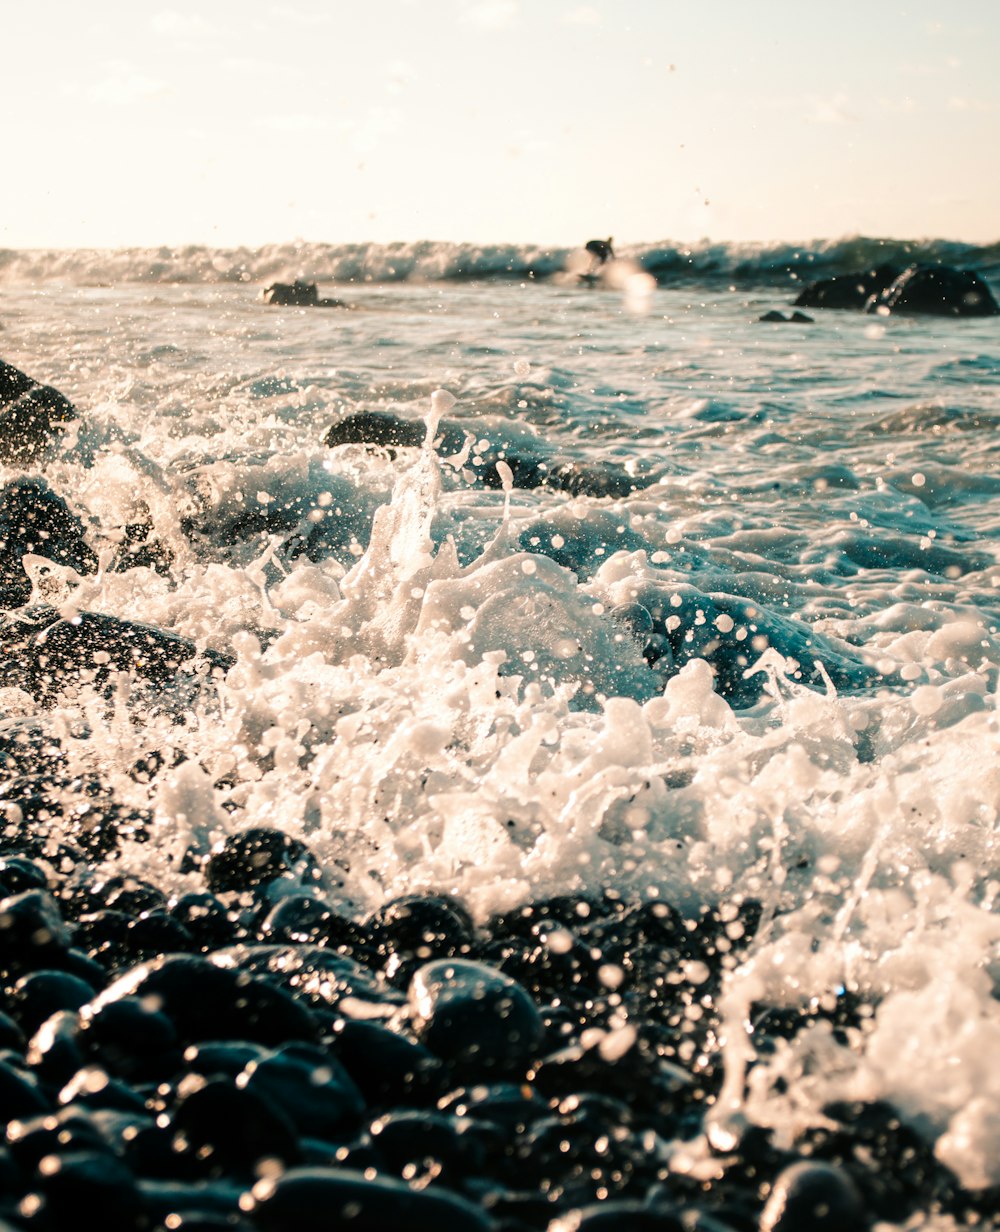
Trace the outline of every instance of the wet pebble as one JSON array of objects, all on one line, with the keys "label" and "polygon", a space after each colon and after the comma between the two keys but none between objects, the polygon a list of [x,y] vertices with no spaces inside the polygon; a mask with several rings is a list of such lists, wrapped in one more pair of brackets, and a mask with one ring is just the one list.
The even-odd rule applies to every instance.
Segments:
[{"label": "wet pebble", "polygon": [[365,1107],[365,1100],[346,1070],[327,1050],[317,1046],[289,1044],[250,1062],[236,1081],[241,1088],[258,1094],[285,1113],[299,1134],[323,1138],[333,1138],[356,1125]]},{"label": "wet pebble", "polygon": [[291,1169],[276,1179],[264,1179],[254,1186],[248,1212],[254,1224],[264,1232],[326,1232],[339,1226],[358,1232],[384,1232],[390,1228],[404,1228],[409,1232],[491,1232],[492,1222],[478,1207],[458,1195],[440,1191],[414,1189],[402,1181],[384,1177],[369,1178],[359,1171],[331,1168]]},{"label": "wet pebble", "polygon": [[809,1161],[800,1161],[783,1170],[776,1179],[760,1219],[760,1232],[861,1232],[870,1225],[858,1188],[847,1174],[835,1166]]},{"label": "wet pebble", "polygon": [[437,1056],[453,1062],[473,1063],[485,1069],[515,1067],[532,1057],[543,1036],[543,1024],[538,1008],[524,988],[511,978],[482,963],[459,959],[443,959],[421,966],[410,983],[409,996],[417,1038]]},{"label": "wet pebble", "polygon": [[229,836],[218,844],[209,855],[204,866],[205,879],[209,889],[216,893],[231,891],[241,893],[253,890],[269,881],[287,874],[294,874],[303,884],[320,885],[323,879],[319,866],[305,844],[280,831],[263,827],[254,827]]},{"label": "wet pebble", "polygon": [[276,1046],[291,1040],[315,1040],[319,1035],[319,1025],[308,1009],[283,990],[247,974],[223,968],[200,957],[169,954],[131,968],[98,996],[93,1004],[94,1012],[123,997],[152,997],[173,1024],[182,1043],[195,1043],[205,1040],[233,1038]]}]

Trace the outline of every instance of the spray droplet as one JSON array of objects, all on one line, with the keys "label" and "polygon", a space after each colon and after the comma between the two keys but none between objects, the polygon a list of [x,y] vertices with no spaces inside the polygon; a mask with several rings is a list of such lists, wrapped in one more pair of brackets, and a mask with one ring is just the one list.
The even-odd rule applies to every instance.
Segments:
[{"label": "spray droplet", "polygon": [[430,449],[437,434],[438,425],[442,416],[455,405],[456,400],[454,396],[444,389],[437,389],[431,395],[431,407],[426,419],[427,430],[424,442],[424,448]]}]

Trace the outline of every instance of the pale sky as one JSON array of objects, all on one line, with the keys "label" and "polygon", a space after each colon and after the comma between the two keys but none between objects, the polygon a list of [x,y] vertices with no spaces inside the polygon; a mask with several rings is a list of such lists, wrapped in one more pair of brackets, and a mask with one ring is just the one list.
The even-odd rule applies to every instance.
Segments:
[{"label": "pale sky", "polygon": [[89,0],[25,0],[4,9],[0,120],[4,166],[0,248],[103,246],[436,240],[573,246],[592,236],[614,235],[617,243],[834,239],[853,234],[991,242],[1000,239],[1000,0],[683,0]]}]

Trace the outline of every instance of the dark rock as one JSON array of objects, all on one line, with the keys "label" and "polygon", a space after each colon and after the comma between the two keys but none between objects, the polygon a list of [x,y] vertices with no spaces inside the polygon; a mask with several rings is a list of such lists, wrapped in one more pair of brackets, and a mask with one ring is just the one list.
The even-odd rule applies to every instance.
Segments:
[{"label": "dark rock", "polygon": [[665,1116],[669,1110],[674,1096],[692,1083],[687,1072],[661,1056],[654,1043],[630,1026],[615,1034],[601,1035],[593,1042],[572,1044],[533,1063],[528,1075],[533,1087],[548,1099],[593,1092],[622,1097],[636,1107],[653,1106]]},{"label": "dark rock", "polygon": [[354,922],[338,914],[323,900],[308,892],[290,894],[280,899],[258,926],[258,935],[262,941],[278,944],[287,943],[301,943],[338,949],[345,948],[352,954],[365,946],[368,937]]},{"label": "dark rock", "polygon": [[446,1114],[411,1110],[397,1110],[375,1119],[368,1128],[370,1138],[391,1171],[413,1183],[427,1176],[455,1189],[467,1178],[482,1175],[489,1152],[497,1149],[497,1131],[490,1132],[482,1123]]},{"label": "dark rock", "polygon": [[185,955],[167,955],[131,968],[92,1002],[93,1013],[124,996],[157,998],[160,1010],[173,1022],[181,1042],[190,1044],[209,1040],[236,1039],[273,1046],[296,1040],[315,1041],[319,1036],[319,1025],[313,1015],[286,992],[244,972],[224,969],[203,958]]},{"label": "dark rock", "polygon": [[44,479],[24,477],[14,480],[0,489],[0,608],[14,608],[29,602],[32,586],[21,560],[28,553],[44,557],[57,565],[70,567],[80,574],[93,574],[97,568],[97,556],[85,539],[83,524],[70,510],[63,498],[52,491]]},{"label": "dark rock", "polygon": [[527,1084],[515,1082],[478,1083],[470,1087],[460,1087],[442,1096],[437,1105],[439,1111],[490,1123],[499,1126],[512,1135],[522,1135],[549,1112],[549,1103]]},{"label": "dark rock", "polygon": [[265,303],[277,306],[346,307],[347,306],[342,300],[318,297],[317,284],[297,279],[292,283],[275,283],[261,291],[261,300]]},{"label": "dark rock", "polygon": [[125,874],[117,874],[91,883],[85,888],[90,901],[88,910],[109,909],[133,915],[137,915],[167,907],[167,898],[159,888],[140,878]]},{"label": "dark rock", "polygon": [[580,896],[567,894],[534,901],[512,911],[491,917],[486,926],[487,933],[497,937],[510,936],[528,938],[532,936],[536,926],[540,924],[562,925],[572,930],[579,929],[596,922],[615,918],[628,908],[621,899],[607,895]]},{"label": "dark rock", "polygon": [[544,921],[535,924],[525,945],[516,947],[497,964],[501,971],[519,981],[537,1000],[548,1000],[554,997],[574,1005],[579,999],[588,1000],[602,992],[600,973],[603,957],[565,926]]},{"label": "dark rock", "polygon": [[155,628],[92,612],[80,612],[70,620],[61,619],[56,609],[45,606],[17,610],[16,615],[0,617],[0,685],[19,687],[44,704],[52,704],[61,692],[82,685],[107,690],[111,673],[124,672],[158,685],[170,684],[181,671],[194,675],[227,672],[234,662],[229,656],[207,650],[201,651],[190,641]]},{"label": "dark rock", "polygon": [[384,1232],[392,1227],[410,1232],[491,1232],[493,1225],[480,1209],[457,1195],[441,1191],[417,1190],[402,1182],[382,1177],[370,1178],[360,1171],[332,1167],[291,1169],[276,1179],[261,1180],[252,1189],[252,1200],[245,1208],[260,1232],[332,1232],[339,1227],[352,1232]]},{"label": "dark rock", "polygon": [[144,1098],[126,1083],[108,1075],[102,1067],[95,1065],[86,1065],[73,1075],[59,1092],[58,1100],[61,1105],[74,1105],[87,1108],[116,1110],[128,1113],[143,1113],[146,1107]]},{"label": "dark rock", "polygon": [[1000,307],[984,281],[975,272],[942,266],[914,266],[900,274],[888,287],[868,298],[864,307],[866,312],[882,314],[895,313],[914,313],[966,317],[994,316],[1000,314]]},{"label": "dark rock", "polygon": [[375,1022],[344,1019],[337,1023],[330,1040],[331,1051],[342,1063],[364,1096],[366,1103],[377,1107],[422,1105],[439,1093],[442,1076],[442,1062],[421,1045]]},{"label": "dark rock", "polygon": [[842,1170],[832,1165],[803,1161],[789,1166],[776,1178],[769,1198],[760,1218],[760,1232],[863,1232],[870,1222],[857,1189],[850,1177]]},{"label": "dark rock", "polygon": [[199,1163],[209,1175],[221,1176],[235,1173],[240,1176],[252,1177],[261,1161],[273,1160],[286,1167],[293,1166],[301,1158],[297,1134],[287,1114],[256,1093],[221,1079],[213,1079],[182,1096],[171,1118],[174,1149],[182,1157]]},{"label": "dark rock", "polygon": [[0,462],[24,466],[33,464],[43,456],[65,425],[76,418],[77,412],[68,399],[51,387],[43,385],[7,363],[0,361]]},{"label": "dark rock", "polygon": [[228,1077],[234,1081],[249,1065],[270,1055],[271,1050],[261,1045],[237,1040],[229,1040],[224,1042],[206,1042],[191,1046],[185,1052],[184,1059],[187,1072],[200,1075],[205,1078]]},{"label": "dark rock", "polygon": [[143,1203],[132,1175],[124,1164],[107,1152],[78,1151],[48,1156],[36,1173],[30,1188],[39,1194],[46,1228],[78,1227],[83,1213],[90,1227],[126,1232],[146,1232],[148,1226]]},{"label": "dark rock", "polygon": [[560,1215],[548,1224],[547,1232],[624,1232],[626,1228],[630,1232],[690,1232],[690,1223],[682,1219],[681,1214],[675,1211],[651,1210],[639,1201],[621,1199],[598,1202]]},{"label": "dark rock", "polygon": [[52,1107],[49,1099],[40,1087],[34,1076],[0,1059],[0,1122],[5,1123],[15,1120],[24,1120],[44,1113]]},{"label": "dark rock", "polygon": [[69,948],[71,941],[70,931],[62,918],[57,901],[47,891],[35,889],[11,896],[0,901],[0,966],[9,971],[32,971],[52,965],[60,967],[59,956]]},{"label": "dark rock", "polygon": [[155,959],[165,953],[195,952],[197,946],[190,934],[176,919],[164,913],[151,913],[135,916],[122,911],[102,910],[81,917],[76,923],[73,934],[74,943],[84,949],[89,956],[110,972]]},{"label": "dark rock", "polygon": [[[60,742],[43,724],[38,718],[15,718],[0,722],[0,771],[4,776],[19,777],[33,776],[41,779],[58,774],[64,769],[64,755]],[[2,849],[8,853],[28,853],[32,847],[31,841],[23,841],[19,845],[9,844]],[[28,836],[22,836],[22,840],[26,840]]]},{"label": "dark rock", "polygon": [[249,1063],[238,1082],[243,1089],[255,1092],[284,1112],[299,1134],[312,1137],[331,1138],[357,1125],[365,1106],[364,1098],[341,1063],[323,1048],[292,1043]]},{"label": "dark rock", "polygon": [[196,1232],[199,1220],[204,1220],[213,1231],[219,1225],[210,1221],[222,1221],[233,1232],[248,1232],[252,1227],[239,1218],[240,1201],[246,1186],[238,1180],[198,1180],[181,1182],[171,1179],[143,1179],[138,1183],[146,1208],[152,1218],[157,1220],[157,1232],[162,1225],[173,1229],[175,1217],[182,1221],[176,1226],[190,1232]]},{"label": "dark rock", "polygon": [[279,877],[291,875],[310,887],[320,885],[324,879],[320,867],[304,843],[278,830],[262,827],[254,827],[227,837],[216,845],[205,863],[205,878],[210,890],[216,893],[227,892],[245,893]]},{"label": "dark rock", "polygon": [[170,548],[157,538],[151,520],[147,517],[140,521],[130,523],[121,528],[119,544],[110,569],[114,572],[123,572],[130,569],[144,567],[163,575],[169,575],[174,556]]},{"label": "dark rock", "polygon": [[817,281],[805,287],[794,301],[794,305],[800,307],[853,309],[862,310],[871,296],[879,294],[892,284],[901,272],[897,266],[881,265],[866,271],[838,275]]},{"label": "dark rock", "polygon": [[24,856],[11,854],[0,859],[0,900],[32,889],[49,890],[49,875],[38,863]]},{"label": "dark rock", "polygon": [[112,1075],[134,1082],[148,1082],[166,1078],[176,1071],[181,1059],[176,1030],[170,1019],[156,1008],[150,1001],[134,997],[123,997],[82,1015],[78,1039],[81,1046]]},{"label": "dark rock", "polygon": [[474,938],[474,925],[468,913],[459,901],[441,895],[405,895],[388,902],[376,910],[363,923],[389,978],[401,983],[408,980],[421,965],[435,958],[456,956],[470,953]]},{"label": "dark rock", "polygon": [[0,1052],[8,1050],[23,1054],[27,1043],[27,1037],[19,1023],[7,1014],[0,1010]]},{"label": "dark rock", "polygon": [[9,1007],[19,1023],[30,1037],[52,1014],[62,1010],[75,1011],[93,998],[97,989],[78,977],[62,971],[40,970],[31,973],[19,979],[11,991],[9,998]]},{"label": "dark rock", "polygon": [[45,778],[17,776],[0,785],[0,814],[20,821],[31,833],[32,841],[70,837],[90,857],[104,857],[117,849],[123,836],[141,842],[146,836],[150,815],[123,805],[112,799],[106,786],[94,777],[67,779],[61,777]]},{"label": "dark rock", "polygon": [[11,1155],[25,1173],[33,1171],[45,1157],[66,1152],[112,1153],[98,1126],[88,1112],[79,1106],[62,1107],[58,1111],[16,1121],[7,1130],[7,1140]]},{"label": "dark rock", "polygon": [[48,1111],[52,1104],[32,1074],[15,1067],[5,1061],[0,1061],[0,1122],[21,1121]]},{"label": "dark rock", "polygon": [[25,1055],[27,1063],[33,1073],[49,1087],[56,1089],[63,1087],[84,1065],[86,1060],[79,1038],[80,1026],[78,1012],[64,1010],[58,1011],[42,1024],[29,1041]]},{"label": "dark rock", "polygon": [[776,310],[770,310],[759,317],[757,321],[771,323],[814,323],[814,319],[803,313],[797,311],[788,316]]},{"label": "dark rock", "polygon": [[372,970],[349,957],[324,947],[300,944],[289,946],[265,945],[239,945],[211,953],[210,960],[218,965],[265,977],[272,986],[283,989],[319,1011],[336,1010],[352,1015],[351,1001],[357,1002],[359,1013],[372,1006],[382,1009],[403,1003],[403,996],[387,985],[380,972]]},{"label": "dark rock", "polygon": [[203,892],[189,892],[171,901],[168,908],[171,916],[183,925],[200,949],[211,950],[227,945],[237,940],[241,930],[228,911],[226,905],[214,894]]},{"label": "dark rock", "polygon": [[452,1062],[470,1063],[481,1069],[509,1066],[515,1068],[533,1055],[544,1034],[543,1024],[537,1007],[524,988],[511,978],[484,964],[464,959],[440,959],[418,969],[410,984],[409,995],[417,1038],[439,1057]]},{"label": "dark rock", "polygon": [[[358,443],[377,446],[391,450],[398,448],[418,448],[424,443],[427,431],[426,425],[418,421],[407,420],[388,412],[365,411],[350,414],[332,425],[322,440],[328,448],[351,443]],[[464,434],[456,434],[454,430],[446,430],[442,447],[446,453],[458,452],[464,441]]]},{"label": "dark rock", "polygon": [[[595,465],[581,461],[548,457],[509,431],[490,429],[490,449],[470,461],[470,473],[475,472],[486,488],[502,489],[503,481],[495,466],[501,459],[510,468],[514,487],[523,489],[550,488],[572,494],[623,498],[649,483],[615,463]],[[389,412],[365,411],[350,414],[332,425],[322,440],[329,447],[352,443],[378,446],[393,454],[396,449],[422,447],[426,437],[426,426],[421,422],[404,419]],[[461,452],[471,431],[458,422],[441,421],[434,445],[447,457]]]}]

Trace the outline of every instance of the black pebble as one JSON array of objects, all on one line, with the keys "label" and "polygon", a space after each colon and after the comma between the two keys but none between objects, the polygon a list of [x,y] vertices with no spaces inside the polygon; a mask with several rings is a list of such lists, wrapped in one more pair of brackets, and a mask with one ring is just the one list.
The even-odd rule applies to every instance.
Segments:
[{"label": "black pebble", "polygon": [[769,1198],[760,1218],[760,1232],[861,1232],[869,1226],[869,1220],[857,1189],[848,1174],[832,1165],[801,1160],[782,1171],[775,1181]]},{"label": "black pebble", "polygon": [[248,974],[220,967],[203,958],[185,955],[166,955],[132,968],[104,991],[94,1003],[95,1009],[126,996],[154,997],[161,1011],[172,1021],[182,1043],[196,1043],[208,1040],[241,1039],[274,1047],[293,1040],[313,1041],[319,1037],[319,1024],[310,1011],[286,992]]},{"label": "black pebble", "polygon": [[389,1228],[413,1232],[491,1232],[493,1222],[470,1202],[446,1191],[417,1190],[400,1181],[382,1177],[368,1178],[363,1173],[347,1169],[318,1167],[291,1169],[275,1180],[264,1180],[254,1186],[249,1214],[255,1225],[264,1232],[327,1232],[340,1226],[353,1232],[388,1232]]},{"label": "black pebble", "polygon": [[544,1028],[538,1008],[527,992],[515,981],[483,963],[460,959],[439,959],[420,968],[411,981],[409,995],[417,1038],[437,1056],[453,1062],[472,1063],[488,1071],[495,1066],[515,1068],[533,1055],[544,1035]]},{"label": "black pebble", "polygon": [[217,1176],[235,1173],[241,1176],[252,1176],[262,1160],[273,1160],[285,1167],[294,1165],[300,1156],[297,1134],[288,1116],[260,1095],[222,1079],[212,1079],[182,1097],[170,1119],[174,1150],[183,1157],[200,1163],[207,1174]]},{"label": "black pebble", "polygon": [[205,876],[209,889],[216,893],[231,891],[243,893],[284,875],[293,874],[305,884],[316,885],[322,883],[322,873],[305,844],[277,830],[264,827],[254,827],[229,836],[212,851],[205,863]]}]

